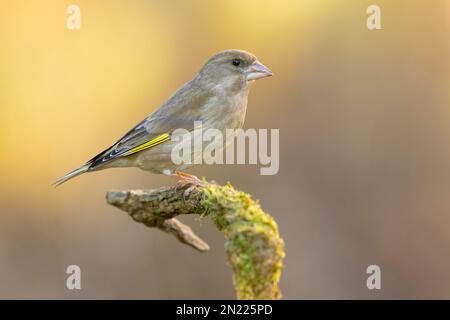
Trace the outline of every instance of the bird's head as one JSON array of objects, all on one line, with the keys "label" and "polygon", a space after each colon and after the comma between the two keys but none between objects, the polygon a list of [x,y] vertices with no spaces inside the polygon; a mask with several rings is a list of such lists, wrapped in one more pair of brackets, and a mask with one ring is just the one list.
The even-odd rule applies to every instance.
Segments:
[{"label": "bird's head", "polygon": [[234,87],[246,86],[250,82],[255,80],[273,75],[272,71],[262,64],[258,60],[254,55],[248,52],[240,50],[226,50],[215,55],[209,59],[200,71],[199,75],[204,80],[217,86]]}]

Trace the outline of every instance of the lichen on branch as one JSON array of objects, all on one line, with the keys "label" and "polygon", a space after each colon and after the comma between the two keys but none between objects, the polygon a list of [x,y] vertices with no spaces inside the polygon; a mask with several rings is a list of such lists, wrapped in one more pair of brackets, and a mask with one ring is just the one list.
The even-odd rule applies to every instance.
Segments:
[{"label": "lichen on branch", "polygon": [[107,197],[107,202],[127,212],[135,221],[140,222],[149,227],[155,227],[176,236],[181,242],[189,245],[200,251],[207,251],[210,247],[194,234],[191,229],[174,218],[181,214],[196,214],[210,217],[220,231],[224,233],[226,239],[225,248],[228,259],[233,271],[233,281],[238,299],[280,299],[281,295],[278,287],[284,256],[284,244],[278,233],[276,222],[270,215],[262,211],[260,205],[247,194],[236,190],[229,184],[225,186],[209,183],[205,183],[203,187],[195,189],[186,196],[183,188],[167,187],[154,190],[139,190],[108,192]]}]

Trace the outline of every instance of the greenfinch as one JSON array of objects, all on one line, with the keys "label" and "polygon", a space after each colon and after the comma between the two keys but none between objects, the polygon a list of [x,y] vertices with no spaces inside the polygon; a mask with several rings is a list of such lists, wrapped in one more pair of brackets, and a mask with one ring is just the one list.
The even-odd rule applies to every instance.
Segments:
[{"label": "greenfinch", "polygon": [[56,181],[54,185],[59,185],[83,173],[118,167],[137,167],[147,171],[169,175],[174,175],[191,183],[199,182],[196,177],[179,171],[186,168],[188,164],[175,164],[171,159],[171,152],[176,143],[171,138],[173,132],[177,129],[184,129],[194,133],[196,129],[194,122],[201,122],[203,128],[214,128],[219,130],[236,129],[243,127],[246,112],[250,83],[258,79],[271,76],[272,72],[266,67],[251,53],[240,50],[226,50],[215,55],[207,61],[195,77],[184,85],[177,91],[160,107],[129,131],[119,140],[110,147],[97,155],[80,167],[67,174]]}]

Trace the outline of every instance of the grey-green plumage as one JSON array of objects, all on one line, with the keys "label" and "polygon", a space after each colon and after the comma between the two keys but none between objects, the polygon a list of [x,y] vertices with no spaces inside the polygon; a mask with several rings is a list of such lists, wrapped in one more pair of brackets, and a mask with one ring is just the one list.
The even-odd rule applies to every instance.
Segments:
[{"label": "grey-green plumage", "polygon": [[149,142],[163,134],[170,134],[177,129],[186,129],[195,133],[194,122],[201,121],[203,130],[207,128],[213,128],[221,130],[241,128],[244,122],[250,81],[272,75],[271,71],[259,62],[253,54],[239,50],[227,50],[217,54],[208,60],[197,75],[172,95],[164,104],[126,134],[111,147],[96,156],[82,166],[59,179],[54,184],[58,185],[85,172],[115,167],[136,167],[156,173],[172,174],[174,170],[183,170],[187,165],[175,165],[171,160],[171,152],[176,142],[169,140],[138,152],[128,155],[130,151]]}]

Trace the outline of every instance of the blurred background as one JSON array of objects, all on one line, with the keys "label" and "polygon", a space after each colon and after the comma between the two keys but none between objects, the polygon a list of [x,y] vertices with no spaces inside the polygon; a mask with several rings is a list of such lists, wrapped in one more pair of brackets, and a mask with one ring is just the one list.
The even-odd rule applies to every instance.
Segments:
[{"label": "blurred background", "polygon": [[[371,1],[358,0],[224,1],[170,1],[118,0],[36,1],[0,0],[0,228],[0,298],[132,298],[205,299],[234,298],[230,269],[225,260],[223,236],[207,219],[200,225],[194,217],[182,217],[213,249],[202,255],[163,233],[133,222],[125,213],[105,204],[105,192],[112,189],[151,188],[173,184],[175,180],[134,169],[114,169],[82,176],[56,189],[50,183],[106,148],[156,108],[181,85],[190,79],[210,56],[223,49],[236,48],[251,51],[276,74],[253,85],[250,95],[245,128],[280,128],[280,172],[273,176],[260,176],[258,166],[227,165],[195,167],[191,173],[224,183],[231,181],[235,187],[252,194],[277,221],[287,254],[281,281],[282,291],[286,299],[332,298],[450,298],[450,92],[450,0]],[[67,265],[80,265],[82,274],[82,290],[68,291],[65,286]],[[371,3],[381,6],[382,30],[368,31],[366,9]],[[372,264],[381,266],[381,290],[366,289],[366,267]],[[81,30],[66,29],[66,8],[73,3],[81,8]]]}]

